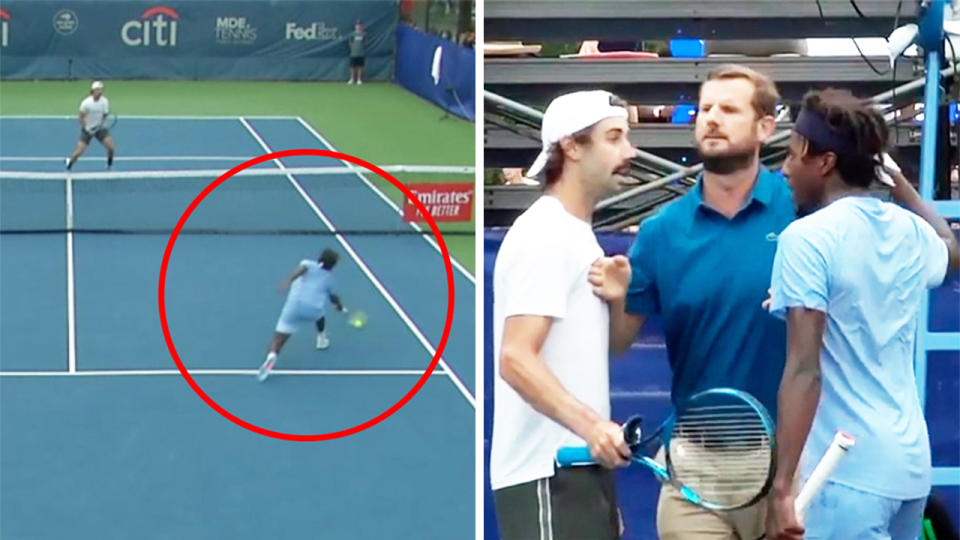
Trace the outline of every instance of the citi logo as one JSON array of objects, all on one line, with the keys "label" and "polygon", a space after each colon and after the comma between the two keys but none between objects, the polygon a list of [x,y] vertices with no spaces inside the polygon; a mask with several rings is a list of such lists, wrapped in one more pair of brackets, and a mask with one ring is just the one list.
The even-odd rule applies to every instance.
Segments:
[{"label": "citi logo", "polygon": [[176,47],[179,15],[174,9],[164,6],[156,6],[148,8],[141,16],[139,20],[132,20],[124,24],[121,30],[121,37],[124,43],[129,46],[148,46],[155,45],[161,47]]},{"label": "citi logo", "polygon": [[315,22],[307,26],[300,27],[294,22],[288,22],[285,27],[285,40],[333,40],[338,39],[338,29],[335,27],[327,27],[325,22]]},{"label": "citi logo", "polygon": [[8,12],[4,9],[0,8],[0,47],[5,47],[8,45],[9,35],[9,22],[11,18]]}]

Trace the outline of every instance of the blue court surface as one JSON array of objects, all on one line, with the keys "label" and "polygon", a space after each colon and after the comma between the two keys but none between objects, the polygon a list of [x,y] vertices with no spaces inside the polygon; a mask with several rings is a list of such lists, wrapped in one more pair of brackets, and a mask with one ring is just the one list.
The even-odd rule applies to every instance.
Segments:
[{"label": "blue court surface", "polygon": [[[122,117],[114,132],[118,150],[114,171],[171,171],[169,177],[98,180],[0,179],[0,231],[74,228],[76,233],[0,234],[0,539],[304,539],[465,538],[474,536],[475,284],[472,276],[455,264],[456,303],[452,332],[436,372],[407,406],[378,425],[345,439],[303,443],[266,438],[233,424],[208,407],[181,378],[163,340],[158,309],[159,271],[170,230],[192,199],[216,177],[191,177],[182,171],[228,168],[271,151],[301,148],[331,149],[320,134],[300,118]],[[268,429],[299,435],[344,430],[378,415],[407,393],[430,362],[446,317],[446,274],[434,239],[409,232],[394,204],[356,173],[331,175],[256,175],[231,178],[203,200],[186,227],[224,229],[234,234],[182,234],[172,252],[166,282],[167,320],[180,358],[206,393],[234,415]],[[277,287],[302,259],[315,258],[327,246],[342,255],[334,273],[344,305],[370,314],[365,328],[352,329],[338,313],[327,315],[330,349],[315,351],[311,328],[294,335],[283,351],[275,375],[262,384],[253,377],[266,352],[284,298]],[[0,121],[0,170],[60,173],[79,133],[75,117],[3,117]],[[334,158],[298,157],[259,165],[263,169],[343,166]],[[104,172],[103,147],[93,142],[73,173]],[[329,234],[292,234],[305,229]]]}]

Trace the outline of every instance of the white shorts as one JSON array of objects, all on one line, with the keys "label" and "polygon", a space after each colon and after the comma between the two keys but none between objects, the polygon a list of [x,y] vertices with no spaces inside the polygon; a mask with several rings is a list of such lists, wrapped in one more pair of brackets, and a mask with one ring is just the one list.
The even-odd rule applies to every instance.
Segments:
[{"label": "white shorts", "polygon": [[294,334],[303,324],[312,324],[321,318],[325,316],[325,309],[320,309],[294,301],[287,301],[282,310],[276,326],[276,332],[286,334]]}]

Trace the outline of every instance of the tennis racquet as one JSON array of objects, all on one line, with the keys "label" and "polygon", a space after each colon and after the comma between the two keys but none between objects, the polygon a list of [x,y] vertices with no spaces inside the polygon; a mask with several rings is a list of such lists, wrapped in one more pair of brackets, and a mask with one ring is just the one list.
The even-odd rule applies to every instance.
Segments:
[{"label": "tennis racquet", "polygon": [[97,127],[95,131],[98,132],[104,130],[112,131],[115,127],[118,121],[118,117],[113,113],[108,113],[105,117]]},{"label": "tennis racquet", "polygon": [[855,444],[855,439],[851,436],[842,432],[837,432],[831,444],[803,486],[795,499],[795,510],[802,521],[802,515],[806,510],[814,497],[819,493],[839,462]]},{"label": "tennis racquet", "polygon": [[[838,431],[835,435],[834,439],[808,479],[804,484],[794,500],[794,506],[798,519],[803,523],[803,515],[812,501],[820,492],[828,479],[842,458],[846,456],[849,449],[854,446],[855,440],[852,436]],[[764,540],[767,535],[762,535],[755,540]]]},{"label": "tennis racquet", "polygon": [[[642,419],[638,416],[631,417],[623,426],[624,437],[633,455],[632,461],[650,469],[661,483],[671,484],[690,502],[712,510],[730,510],[749,506],[764,497],[771,488],[775,465],[775,436],[774,423],[764,406],[748,393],[728,388],[714,388],[693,395],[651,435],[643,438]],[[588,447],[565,447],[557,451],[556,462],[561,467],[595,464]],[[665,466],[658,463],[648,451],[653,441],[659,441],[664,448]]]}]

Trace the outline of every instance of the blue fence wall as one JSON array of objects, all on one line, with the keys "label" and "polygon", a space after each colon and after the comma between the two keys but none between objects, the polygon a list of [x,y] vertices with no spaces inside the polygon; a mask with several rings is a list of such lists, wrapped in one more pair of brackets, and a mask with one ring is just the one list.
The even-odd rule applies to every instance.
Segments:
[{"label": "blue fence wall", "polygon": [[392,75],[398,11],[396,0],[318,0],[303,2],[230,0],[153,2],[131,1],[68,1],[58,2],[13,0],[0,4],[0,76],[6,79],[46,78],[108,78],[343,80],[348,78],[349,51],[347,41],[359,19],[366,29],[367,79],[389,79]]},{"label": "blue fence wall", "polygon": [[400,26],[397,30],[397,84],[458,116],[473,121],[475,117],[475,50],[459,46],[453,42],[436,37],[406,26]]},{"label": "blue fence wall", "polygon": [[[637,413],[651,419],[664,418],[669,412],[669,386],[670,374],[660,321],[653,317],[645,325],[641,335],[629,352],[611,363],[611,393],[613,417],[620,420]],[[928,365],[926,412],[931,440],[934,466],[957,466],[960,454],[960,354],[952,352],[935,352]],[[659,488],[652,475],[638,466],[616,472],[619,496],[626,526],[625,540],[656,540],[655,514]],[[488,471],[493,408],[492,307],[493,296],[492,279],[496,255],[506,230],[487,230],[484,239],[484,373],[484,431],[485,435],[484,466]],[[960,325],[960,283],[956,277],[933,292],[931,299],[930,327],[936,325],[955,332]],[[955,487],[934,487],[934,493],[951,512],[954,523],[960,523],[960,491]],[[600,243],[607,254],[625,253],[633,240],[633,236],[625,234],[600,234]],[[487,539],[498,539],[492,495],[489,488],[489,475],[485,473],[485,535]]]}]

